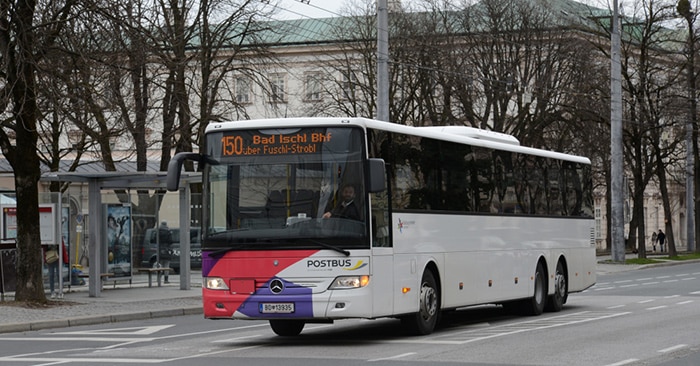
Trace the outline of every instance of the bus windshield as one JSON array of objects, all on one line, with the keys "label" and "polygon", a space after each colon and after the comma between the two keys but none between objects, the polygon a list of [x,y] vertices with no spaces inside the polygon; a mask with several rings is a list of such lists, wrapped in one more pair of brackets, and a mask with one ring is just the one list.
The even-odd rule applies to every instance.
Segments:
[{"label": "bus windshield", "polygon": [[330,248],[335,249],[353,249],[369,247],[363,167],[364,151],[363,131],[358,128],[316,127],[302,128],[250,130],[230,130],[208,134],[208,156],[218,163],[207,165],[204,171],[208,201],[204,221],[208,229],[203,244],[205,250]]}]

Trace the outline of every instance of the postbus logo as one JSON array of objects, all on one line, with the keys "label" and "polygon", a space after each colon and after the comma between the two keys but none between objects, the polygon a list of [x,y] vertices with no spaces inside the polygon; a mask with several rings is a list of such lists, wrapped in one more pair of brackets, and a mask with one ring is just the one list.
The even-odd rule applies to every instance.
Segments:
[{"label": "postbus logo", "polygon": [[349,271],[353,271],[368,266],[363,260],[358,260],[354,262],[350,259],[310,259],[306,262],[308,268],[315,270],[324,270],[341,269]]}]

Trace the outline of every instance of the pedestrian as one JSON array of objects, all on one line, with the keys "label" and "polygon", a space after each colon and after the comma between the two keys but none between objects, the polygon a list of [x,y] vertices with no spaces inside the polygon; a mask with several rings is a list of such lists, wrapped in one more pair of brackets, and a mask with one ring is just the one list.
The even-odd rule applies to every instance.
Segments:
[{"label": "pedestrian", "polygon": [[58,245],[50,245],[44,248],[44,261],[47,266],[49,278],[50,298],[53,299],[57,297],[62,298],[62,291],[56,291],[56,282],[61,282],[59,281],[61,262],[68,264],[69,262],[65,244],[63,244],[63,249],[62,254],[63,260],[59,262],[59,250]]},{"label": "pedestrian", "polygon": [[665,235],[661,229],[660,228],[657,235],[657,239],[659,243],[660,248],[660,252],[664,252],[665,236]]},{"label": "pedestrian", "polygon": [[[170,268],[170,261],[172,257],[172,252],[171,248],[172,242],[172,235],[166,221],[162,221],[158,230],[159,246],[159,259],[158,263],[164,268]],[[169,283],[169,271],[164,271],[164,283]]]},{"label": "pedestrian", "polygon": [[657,234],[656,231],[655,233],[654,231],[651,237],[651,241],[653,246],[653,252],[656,252]]}]

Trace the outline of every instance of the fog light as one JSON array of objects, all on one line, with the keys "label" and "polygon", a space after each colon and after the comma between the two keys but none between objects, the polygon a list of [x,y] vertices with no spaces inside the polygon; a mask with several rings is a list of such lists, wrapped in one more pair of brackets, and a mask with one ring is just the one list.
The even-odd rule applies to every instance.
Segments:
[{"label": "fog light", "polygon": [[216,308],[221,309],[225,309],[225,306],[221,303],[216,303]]},{"label": "fog light", "polygon": [[335,306],[336,309],[341,309],[345,308],[345,303],[336,303]]}]

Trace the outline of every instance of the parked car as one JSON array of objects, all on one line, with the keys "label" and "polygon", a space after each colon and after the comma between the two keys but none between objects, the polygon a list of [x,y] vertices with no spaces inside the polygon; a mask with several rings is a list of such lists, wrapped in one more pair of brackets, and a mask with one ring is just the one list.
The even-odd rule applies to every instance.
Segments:
[{"label": "parked car", "polygon": [[[151,267],[157,262],[158,244],[158,228],[152,228],[146,230],[141,251],[141,267]],[[190,269],[200,269],[202,264],[201,255],[201,228],[190,228]],[[172,241],[171,249],[172,257],[170,261],[170,267],[178,274],[180,270],[180,231],[178,227],[170,229]]]}]

